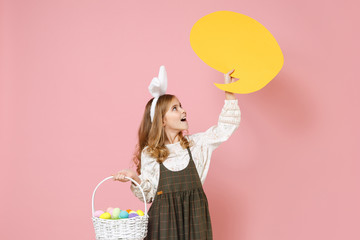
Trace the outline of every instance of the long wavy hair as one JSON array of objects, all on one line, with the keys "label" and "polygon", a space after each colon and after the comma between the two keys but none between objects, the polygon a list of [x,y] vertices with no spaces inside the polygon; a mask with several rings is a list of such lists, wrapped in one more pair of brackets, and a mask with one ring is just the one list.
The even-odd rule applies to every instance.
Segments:
[{"label": "long wavy hair", "polygon": [[[171,101],[177,96],[169,94],[165,94],[160,96],[156,104],[153,122],[151,122],[150,111],[151,105],[154,98],[150,99],[146,105],[144,113],[138,132],[138,143],[134,152],[133,161],[136,166],[136,170],[139,175],[141,174],[141,154],[143,150],[146,146],[149,147],[145,150],[151,157],[155,158],[158,163],[162,163],[166,160],[170,153],[165,144],[165,140],[170,141],[167,138],[163,124],[164,117],[170,106]],[[178,132],[180,143],[183,149],[191,146],[192,142],[188,141],[187,135],[184,135],[183,131]],[[189,130],[183,130],[186,131],[188,135],[188,131]]]}]

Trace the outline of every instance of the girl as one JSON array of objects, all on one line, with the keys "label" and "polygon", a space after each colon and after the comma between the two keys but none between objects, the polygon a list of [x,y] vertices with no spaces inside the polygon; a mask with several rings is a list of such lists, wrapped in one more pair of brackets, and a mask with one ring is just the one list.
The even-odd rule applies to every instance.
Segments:
[{"label": "girl", "polygon": [[[225,92],[225,102],[218,120],[218,124],[211,127],[206,131],[191,135],[183,135],[183,131],[188,129],[185,110],[176,96],[169,94],[164,94],[167,84],[165,67],[158,73],[166,80],[162,84],[165,89],[156,97],[150,99],[145,108],[144,115],[138,133],[139,140],[138,149],[133,160],[137,166],[136,172],[130,169],[124,169],[113,175],[115,180],[123,182],[129,181],[124,176],[130,177],[139,183],[145,194],[146,202],[152,204],[148,212],[149,218],[147,239],[186,240],[212,239],[212,229],[207,198],[202,187],[209,169],[211,154],[221,143],[226,141],[239,126],[241,117],[238,101],[233,93]],[[137,198],[144,202],[140,188],[131,183],[131,190]],[[235,71],[233,70],[225,74],[225,83],[230,83],[236,80],[229,75]]]}]

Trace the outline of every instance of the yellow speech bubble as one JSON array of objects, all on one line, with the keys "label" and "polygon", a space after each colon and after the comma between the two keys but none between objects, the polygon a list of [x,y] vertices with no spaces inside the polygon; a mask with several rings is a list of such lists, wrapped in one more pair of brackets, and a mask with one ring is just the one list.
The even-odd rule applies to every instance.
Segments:
[{"label": "yellow speech bubble", "polygon": [[284,62],[284,58],[280,47],[271,33],[261,24],[255,20],[245,15],[230,11],[218,11],[209,14],[198,20],[193,26],[190,33],[190,44],[195,53],[209,66],[225,74],[231,70],[235,69],[234,73],[230,75],[240,80],[227,84],[222,84],[214,83],[219,89],[230,92],[237,93],[249,93],[257,91],[261,89],[265,86],[278,74],[282,67]]}]

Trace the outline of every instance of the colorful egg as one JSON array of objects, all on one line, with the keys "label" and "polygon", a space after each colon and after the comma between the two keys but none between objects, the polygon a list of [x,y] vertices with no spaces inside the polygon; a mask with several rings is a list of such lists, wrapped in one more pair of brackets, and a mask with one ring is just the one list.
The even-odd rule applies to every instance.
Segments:
[{"label": "colorful egg", "polygon": [[103,215],[104,211],[100,210],[98,210],[94,212],[94,217],[100,217],[102,213]]},{"label": "colorful egg", "polygon": [[119,208],[114,208],[112,212],[111,217],[113,219],[118,219],[121,211]]},{"label": "colorful egg", "polygon": [[142,210],[138,210],[137,213],[139,216],[144,216],[144,212]]},{"label": "colorful egg", "polygon": [[121,211],[120,214],[120,218],[128,218],[129,217],[129,213],[126,211]]},{"label": "colorful egg", "polygon": [[107,212],[106,212],[100,215],[101,220],[102,219],[110,219],[111,218],[111,214]]},{"label": "colorful egg", "polygon": [[114,208],[110,207],[105,211],[107,212],[111,214],[112,214],[113,209]]},{"label": "colorful egg", "polygon": [[131,213],[130,215],[129,213],[129,218],[131,218],[139,216],[137,213]]},{"label": "colorful egg", "polygon": [[129,212],[129,214],[133,213],[137,213],[136,212],[132,210],[132,211]]},{"label": "colorful egg", "polygon": [[129,212],[133,210],[130,209],[125,210],[129,213],[131,213]]}]

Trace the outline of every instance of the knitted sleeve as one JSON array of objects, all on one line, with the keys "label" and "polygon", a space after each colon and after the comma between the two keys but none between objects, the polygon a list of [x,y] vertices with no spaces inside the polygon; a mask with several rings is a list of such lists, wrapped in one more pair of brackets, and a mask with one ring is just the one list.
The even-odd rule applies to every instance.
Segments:
[{"label": "knitted sleeve", "polygon": [[234,100],[225,100],[225,103],[220,113],[217,125],[212,126],[204,132],[197,133],[189,136],[191,140],[192,138],[198,146],[199,145],[200,150],[195,152],[194,161],[201,180],[203,184],[206,177],[209,169],[211,156],[213,151],[222,143],[228,140],[229,138],[235,131],[239,126],[241,119],[241,114],[237,99]]},{"label": "knitted sleeve", "polygon": [[[142,180],[140,185],[144,192],[146,200],[147,203],[151,203],[154,200],[158,182],[159,180],[159,165],[154,158],[152,158],[145,153],[144,149],[141,154],[141,173],[138,177]],[[134,195],[143,202],[145,202],[144,201],[140,188],[131,182],[131,184],[130,188]]]},{"label": "knitted sleeve", "polygon": [[226,100],[219,116],[217,125],[212,126],[204,132],[199,133],[192,135],[193,139],[198,143],[205,145],[209,151],[213,151],[222,143],[229,139],[229,138],[235,131],[239,127],[241,119],[241,114],[240,109],[238,103],[238,99],[230,100]]}]

